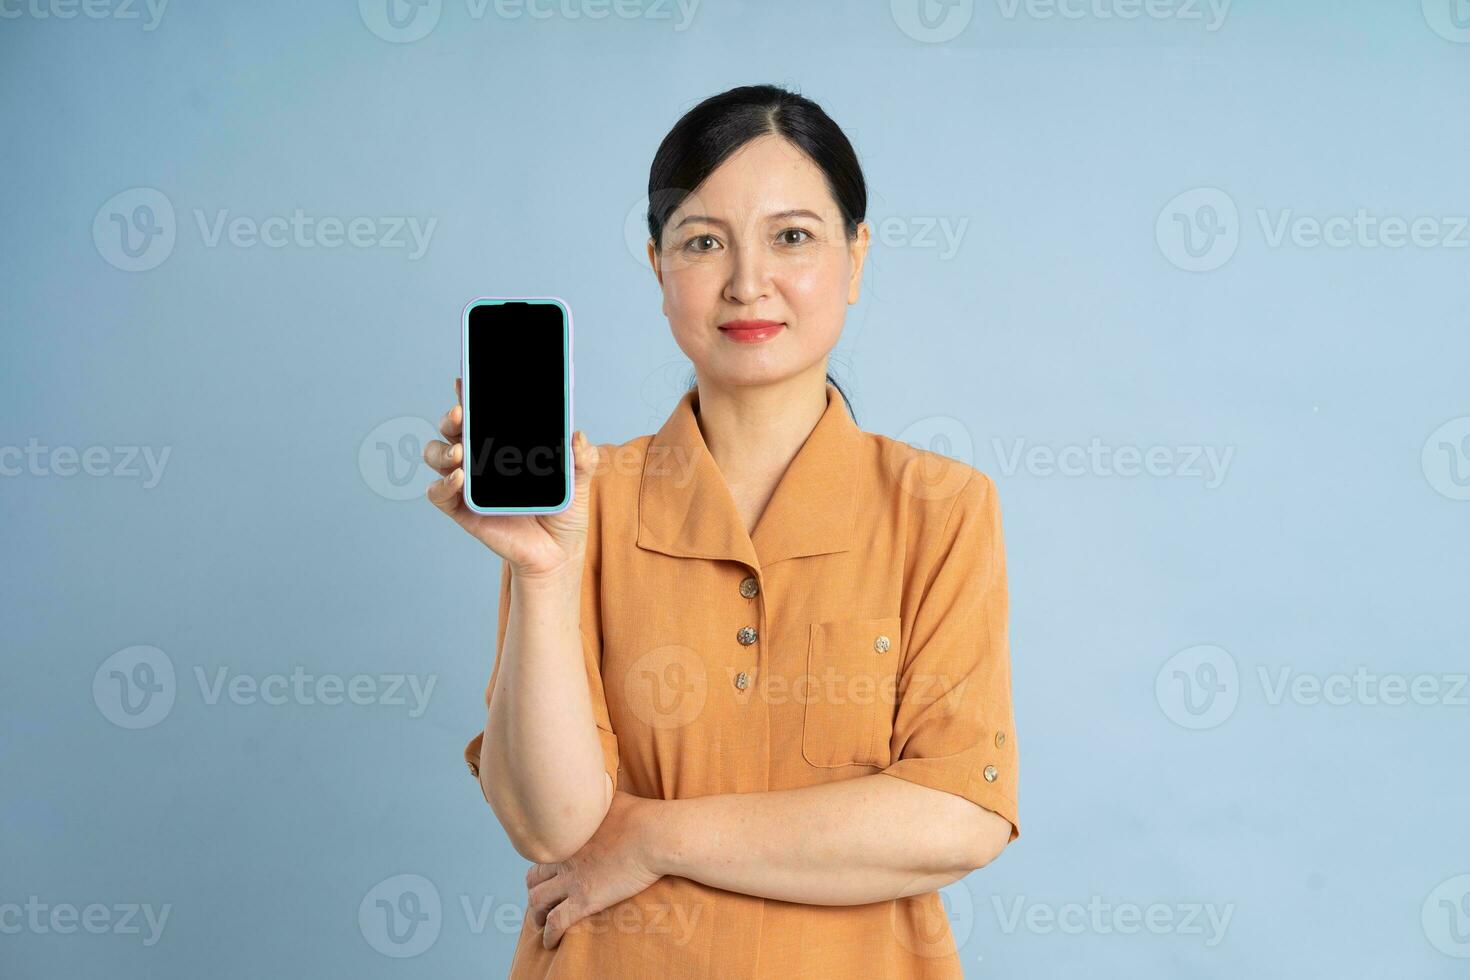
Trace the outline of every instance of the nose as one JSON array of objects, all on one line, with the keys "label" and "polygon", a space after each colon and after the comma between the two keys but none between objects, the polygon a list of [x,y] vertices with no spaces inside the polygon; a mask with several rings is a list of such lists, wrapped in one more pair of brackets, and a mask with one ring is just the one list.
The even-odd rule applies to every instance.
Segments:
[{"label": "nose", "polygon": [[761,299],[768,298],[770,292],[768,268],[764,249],[741,244],[732,246],[730,252],[732,258],[725,293],[726,299],[734,305],[755,306]]}]

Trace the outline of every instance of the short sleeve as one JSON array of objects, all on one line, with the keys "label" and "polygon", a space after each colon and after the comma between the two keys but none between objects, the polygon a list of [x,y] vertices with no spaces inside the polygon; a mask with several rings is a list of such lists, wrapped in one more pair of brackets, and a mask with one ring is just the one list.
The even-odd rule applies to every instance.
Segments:
[{"label": "short sleeve", "polygon": [[[595,569],[589,566],[583,582],[581,620],[581,636],[587,670],[592,709],[602,749],[605,770],[611,779],[615,791],[618,785],[619,753],[617,740],[610,721],[601,674],[601,633],[596,584]],[[485,703],[487,711],[497,677],[507,624],[510,605],[511,565],[502,561],[495,649],[495,660],[485,694]],[[483,726],[465,746],[463,755],[469,771],[478,781],[480,756],[484,735]],[[482,795],[486,795],[482,784]]]},{"label": "short sleeve", "polygon": [[993,481],[977,470],[959,491],[926,565],[927,580],[913,613],[907,645],[908,660],[902,665],[890,755],[895,761],[881,772],[964,797],[1010,821],[1012,841],[1019,836],[1017,797],[1018,756],[1011,696],[1008,632],[1008,596],[999,503]]}]

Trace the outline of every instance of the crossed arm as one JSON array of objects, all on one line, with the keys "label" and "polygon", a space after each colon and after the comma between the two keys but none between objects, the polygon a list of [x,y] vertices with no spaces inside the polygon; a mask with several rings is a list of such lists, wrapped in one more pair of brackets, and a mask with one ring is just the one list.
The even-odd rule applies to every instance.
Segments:
[{"label": "crossed arm", "polygon": [[642,891],[663,875],[676,875],[725,890],[784,901],[829,905],[863,904],[936,890],[991,862],[1010,841],[1010,821],[962,797],[880,772],[810,787],[745,794],[723,794],[673,800],[646,800],[618,790],[595,835],[568,860],[534,864],[528,873],[529,913],[543,930],[543,945],[553,947],[571,924]]}]

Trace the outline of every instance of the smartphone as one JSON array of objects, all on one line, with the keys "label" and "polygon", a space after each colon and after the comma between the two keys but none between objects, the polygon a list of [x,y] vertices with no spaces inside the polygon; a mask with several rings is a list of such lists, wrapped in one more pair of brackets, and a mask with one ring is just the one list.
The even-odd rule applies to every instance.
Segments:
[{"label": "smartphone", "polygon": [[562,299],[546,297],[481,297],[470,302],[464,310],[461,359],[464,465],[463,496],[468,509],[481,514],[551,514],[567,509],[573,500],[572,418],[574,378],[571,313]]}]

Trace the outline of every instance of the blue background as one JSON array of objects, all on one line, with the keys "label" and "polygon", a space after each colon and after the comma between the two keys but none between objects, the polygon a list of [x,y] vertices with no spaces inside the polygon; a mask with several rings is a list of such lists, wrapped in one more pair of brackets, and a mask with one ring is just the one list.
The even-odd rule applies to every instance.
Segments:
[{"label": "blue background", "polygon": [[[0,931],[4,977],[501,976],[514,947],[525,872],[460,758],[481,719],[494,637],[499,561],[418,498],[424,479],[405,447],[452,402],[461,307],[481,294],[561,295],[576,314],[577,426],[603,444],[656,430],[690,378],[635,240],[652,152],[678,114],[736,83],[785,82],[820,102],[848,132],[864,164],[877,243],[832,365],[865,429],[955,452],[999,484],[1007,538],[1023,836],[999,861],[946,890],[969,976],[1465,976],[1470,963],[1470,837],[1466,691],[1426,705],[1270,697],[1280,675],[1431,675],[1446,695],[1467,669],[1470,404],[1466,237],[1455,247],[1271,244],[1281,215],[1436,217],[1446,236],[1465,213],[1470,32],[1454,30],[1448,2],[1235,2],[1220,25],[1176,16],[1104,17],[1127,0],[1090,0],[1077,18],[992,0],[949,8],[949,40],[918,37],[911,4],[701,2],[691,16],[647,0],[595,20],[593,3],[564,0],[545,18],[447,0],[418,10],[420,40],[394,40],[379,3],[173,2],[160,18],[58,18],[8,0],[0,23],[1,447],[106,447],[111,476],[61,475],[1,457],[0,670],[0,902],[171,906],[160,942],[127,933]],[[208,701],[195,674],[264,677],[306,673],[435,678],[425,712],[390,704]],[[427,249],[209,243],[198,218],[292,216],[435,221]],[[141,644],[159,649],[176,672],[176,703],[156,725],[121,728],[91,685],[110,656]],[[358,908],[377,886],[404,873],[423,877],[442,901],[437,938],[414,958],[383,955]],[[125,271],[110,214],[130,220],[138,188],[155,188],[173,208],[173,246],[147,271]],[[1160,449],[1167,474],[1126,476],[1093,464],[1072,475],[1008,458],[1014,445],[1058,451],[1101,444]],[[1067,918],[1092,902],[1229,911],[1224,937]],[[1235,229],[1236,251],[1193,272],[1168,227]],[[157,485],[117,471],[129,446],[171,453]],[[1189,474],[1190,446],[1231,453],[1221,480]],[[1239,213],[1169,207],[1197,187]],[[1079,926],[1010,925],[1017,906]],[[508,928],[465,916],[462,901],[512,915]],[[1233,702],[1200,728],[1195,708]],[[1173,694],[1181,675],[1214,685]],[[1188,658],[1208,643],[1211,675]],[[952,250],[937,229],[965,229]]]}]

